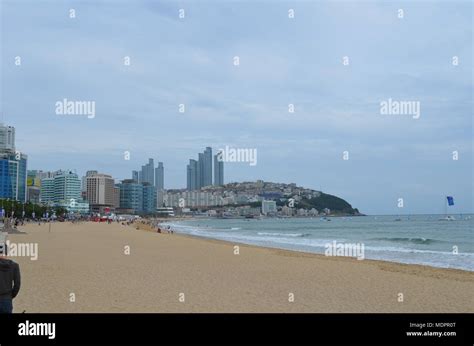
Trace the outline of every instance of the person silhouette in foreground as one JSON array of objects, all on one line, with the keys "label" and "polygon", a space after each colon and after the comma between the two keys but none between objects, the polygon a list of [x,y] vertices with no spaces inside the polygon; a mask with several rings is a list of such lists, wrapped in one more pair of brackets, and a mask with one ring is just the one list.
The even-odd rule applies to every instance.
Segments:
[{"label": "person silhouette in foreground", "polygon": [[7,246],[5,243],[1,244],[0,242],[0,313],[13,313],[13,300],[18,294],[20,289],[21,283],[20,269],[18,264],[15,262],[6,258],[7,254]]}]

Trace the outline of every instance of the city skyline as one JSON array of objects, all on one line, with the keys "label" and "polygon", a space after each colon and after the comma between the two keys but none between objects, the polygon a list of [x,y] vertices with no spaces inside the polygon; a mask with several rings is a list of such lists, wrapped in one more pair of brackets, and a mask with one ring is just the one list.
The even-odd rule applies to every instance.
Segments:
[{"label": "city skyline", "polygon": [[206,147],[204,152],[198,154],[198,160],[190,159],[188,164],[186,167],[186,189],[191,191],[203,188],[209,186],[219,186],[224,185],[224,162],[220,152],[213,156],[211,147]]},{"label": "city skyline", "polygon": [[[76,19],[69,18],[69,6],[57,6],[46,3],[40,9],[28,1],[13,5],[7,1],[2,7],[5,26],[21,26],[22,30],[5,33],[2,38],[2,121],[17,128],[17,147],[28,155],[28,169],[56,170],[62,168],[76,169],[80,176],[91,169],[110,174],[118,180],[126,179],[150,157],[159,158],[166,168],[166,188],[182,188],[186,179],[184,168],[196,151],[208,146],[218,150],[227,146],[258,149],[258,164],[226,163],[226,181],[268,181],[293,183],[343,197],[362,212],[370,214],[398,214],[397,199],[405,198],[404,213],[443,213],[443,196],[454,195],[460,212],[473,212],[472,157],[472,52],[466,42],[472,42],[472,3],[441,3],[431,7],[419,2],[403,4],[405,17],[400,19],[394,4],[282,2],[269,7],[265,2],[230,4],[213,2],[200,6],[184,0],[181,4],[139,1],[132,6],[125,2],[113,6],[105,4],[75,3]],[[94,117],[56,114],[55,103],[64,99],[95,101]],[[380,103],[394,100],[419,102],[419,117],[380,112]],[[123,22],[123,13],[127,13],[138,21]],[[177,17],[180,6],[186,9],[186,18]],[[289,7],[296,9],[294,19],[287,18]],[[117,22],[126,28],[118,34],[115,29]],[[123,159],[126,151],[130,152],[130,160]],[[124,57],[129,57],[130,65],[124,65]]]}]

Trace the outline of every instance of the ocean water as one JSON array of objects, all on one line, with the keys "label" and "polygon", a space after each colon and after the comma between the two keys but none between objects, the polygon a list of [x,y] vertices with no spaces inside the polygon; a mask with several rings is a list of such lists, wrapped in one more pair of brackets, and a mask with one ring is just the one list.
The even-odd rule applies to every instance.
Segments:
[{"label": "ocean water", "polygon": [[[437,267],[452,268],[474,271],[474,216],[469,214],[455,215],[456,221],[439,221],[440,215],[427,215],[401,216],[401,221],[395,221],[395,216],[332,217],[328,222],[320,218],[254,219],[207,219],[199,218],[182,221],[167,222],[175,231],[195,236],[217,239],[254,245],[324,254],[327,243],[364,243],[364,256],[368,259],[376,259],[402,263],[419,264]],[[459,254],[452,253],[455,245]]]}]

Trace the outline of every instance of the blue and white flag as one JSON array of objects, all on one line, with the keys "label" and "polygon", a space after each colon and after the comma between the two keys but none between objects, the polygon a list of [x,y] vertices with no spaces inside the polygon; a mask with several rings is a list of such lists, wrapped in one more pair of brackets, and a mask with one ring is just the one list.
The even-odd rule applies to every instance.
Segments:
[{"label": "blue and white flag", "polygon": [[452,196],[447,196],[447,201],[449,206],[453,206],[454,204],[454,200]]}]

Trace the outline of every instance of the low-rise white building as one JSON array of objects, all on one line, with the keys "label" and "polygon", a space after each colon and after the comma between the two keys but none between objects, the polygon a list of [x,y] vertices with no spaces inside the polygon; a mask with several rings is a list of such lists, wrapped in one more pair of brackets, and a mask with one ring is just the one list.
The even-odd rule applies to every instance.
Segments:
[{"label": "low-rise white building", "polygon": [[204,191],[185,191],[171,192],[169,191],[164,193],[163,200],[164,204],[168,207],[193,208],[200,207],[221,206],[226,204],[224,199],[216,193]]},{"label": "low-rise white building", "polygon": [[262,204],[261,206],[263,215],[276,214],[277,210],[276,202],[272,200],[262,200]]}]

